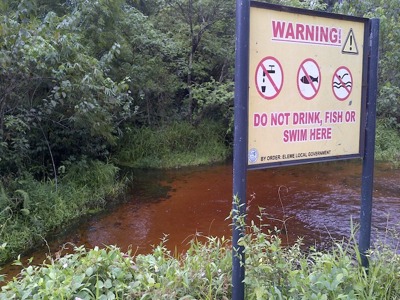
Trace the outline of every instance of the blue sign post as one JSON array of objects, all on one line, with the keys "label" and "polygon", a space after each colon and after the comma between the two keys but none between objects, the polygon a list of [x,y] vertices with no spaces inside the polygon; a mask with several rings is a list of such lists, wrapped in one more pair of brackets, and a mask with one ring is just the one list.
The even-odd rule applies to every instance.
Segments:
[{"label": "blue sign post", "polygon": [[239,246],[238,242],[240,238],[244,233],[244,229],[238,221],[246,212],[246,196],[247,162],[247,146],[248,134],[247,130],[248,116],[248,98],[249,66],[249,30],[250,24],[249,20],[250,10],[250,0],[238,0],[236,4],[236,38],[235,85],[234,118],[234,148],[233,177],[233,223],[232,246],[233,250],[232,257],[232,300],[240,300],[244,299],[244,286],[245,270],[244,266],[245,262],[243,246]]},{"label": "blue sign post", "polygon": [[365,147],[363,161],[362,177],[361,200],[360,223],[359,249],[363,266],[368,267],[369,263],[366,255],[370,247],[371,231],[372,209],[373,178],[374,172],[375,133],[376,129],[376,108],[377,92],[378,88],[377,83],[379,36],[379,19],[371,19],[369,23],[370,41],[368,64],[368,81],[367,104],[367,111],[365,133]]}]

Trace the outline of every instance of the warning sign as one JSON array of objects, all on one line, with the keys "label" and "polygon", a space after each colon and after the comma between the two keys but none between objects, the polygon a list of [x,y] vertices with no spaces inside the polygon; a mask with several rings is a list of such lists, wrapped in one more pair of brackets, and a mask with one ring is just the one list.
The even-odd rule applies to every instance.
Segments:
[{"label": "warning sign", "polygon": [[347,54],[352,54],[357,55],[358,53],[358,49],[356,40],[354,34],[353,29],[350,29],[342,49],[342,53]]},{"label": "warning sign", "polygon": [[318,93],[319,89],[321,85],[321,76],[320,69],[316,61],[310,58],[308,58],[300,64],[297,75],[298,80],[297,85],[299,92],[304,99],[309,100],[313,99]]},{"label": "warning sign", "polygon": [[362,95],[366,93],[364,64],[368,39],[364,32],[367,27],[368,19],[335,15],[288,8],[261,2],[251,2],[250,9],[249,66],[248,141],[248,168],[252,169],[278,165],[297,164],[302,162],[334,160],[361,156],[363,135],[361,128],[364,117],[365,101]]},{"label": "warning sign", "polygon": [[276,97],[280,92],[282,88],[283,84],[283,73],[281,65],[277,59],[273,57],[264,57],[258,65],[256,69],[255,77],[255,81],[258,93],[264,98],[270,100]]}]

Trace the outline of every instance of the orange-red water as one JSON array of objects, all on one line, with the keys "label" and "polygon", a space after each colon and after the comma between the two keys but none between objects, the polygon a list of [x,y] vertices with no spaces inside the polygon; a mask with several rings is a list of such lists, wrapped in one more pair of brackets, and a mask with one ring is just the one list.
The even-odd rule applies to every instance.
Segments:
[{"label": "orange-red water", "polygon": [[[125,250],[131,248],[133,253],[149,253],[154,245],[159,244],[162,237],[167,236],[167,246],[173,251],[183,251],[193,235],[231,236],[230,220],[225,219],[229,216],[232,205],[232,165],[225,164],[215,166],[163,171],[135,171],[130,200],[103,214],[95,216],[83,221],[70,235],[60,237],[49,243],[53,255],[62,245],[68,242],[89,247],[109,245],[116,245]],[[351,220],[356,223],[359,218],[361,179],[361,162],[347,161],[268,169],[248,172],[247,186],[249,215],[248,220],[255,220],[260,207],[265,208],[264,216],[265,222],[284,230],[283,241],[291,243],[301,236],[306,244],[322,244],[334,238],[349,236]],[[400,170],[394,170],[384,165],[378,165],[375,169],[373,228],[379,230],[378,235],[383,233],[387,227],[396,228],[400,215]],[[46,247],[31,254],[41,263],[48,251]],[[0,272],[13,276],[17,270],[11,266],[7,266]]]}]

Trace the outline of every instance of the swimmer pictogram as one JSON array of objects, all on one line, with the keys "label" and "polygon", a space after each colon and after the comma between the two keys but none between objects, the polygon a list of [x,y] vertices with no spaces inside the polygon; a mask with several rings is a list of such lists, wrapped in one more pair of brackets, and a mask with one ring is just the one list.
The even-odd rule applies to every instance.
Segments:
[{"label": "swimmer pictogram", "polygon": [[343,101],[347,99],[350,95],[352,91],[353,84],[353,80],[351,71],[346,67],[342,66],[335,70],[332,80],[332,89],[335,96],[339,101]]}]

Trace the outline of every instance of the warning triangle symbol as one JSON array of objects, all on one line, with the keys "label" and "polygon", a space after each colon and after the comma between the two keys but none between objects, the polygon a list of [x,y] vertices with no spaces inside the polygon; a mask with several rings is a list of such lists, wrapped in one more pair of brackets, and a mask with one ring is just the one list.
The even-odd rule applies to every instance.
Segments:
[{"label": "warning triangle symbol", "polygon": [[342,53],[347,54],[353,54],[357,55],[359,53],[358,50],[357,44],[353,30],[354,29],[350,29],[342,49]]}]

